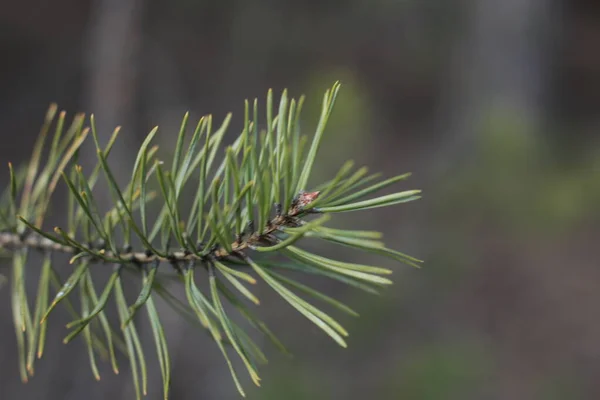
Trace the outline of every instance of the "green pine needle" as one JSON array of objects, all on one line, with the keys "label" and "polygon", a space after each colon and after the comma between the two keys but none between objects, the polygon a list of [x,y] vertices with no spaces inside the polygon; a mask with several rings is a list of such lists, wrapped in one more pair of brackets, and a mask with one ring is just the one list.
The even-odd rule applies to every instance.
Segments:
[{"label": "green pine needle", "polygon": [[[379,196],[374,194],[406,179],[409,173],[382,180],[379,174],[367,175],[367,167],[355,168],[353,162],[346,162],[332,179],[310,188],[311,172],[341,85],[337,82],[324,95],[320,118],[312,138],[301,133],[301,114],[304,98],[293,99],[283,90],[277,105],[271,89],[259,113],[259,100],[244,103],[243,130],[230,146],[221,146],[233,116],[229,114],[214,132],[212,115],[201,118],[190,133],[190,113],[184,114],[170,162],[163,160],[154,142],[159,130],[155,127],[144,139],[134,159],[132,171],[115,171],[109,156],[121,129],[115,129],[105,147],[101,148],[93,114],[88,120],[80,113],[68,124],[65,112],[52,105],[46,115],[28,165],[18,169],[8,162],[10,181],[0,199],[0,255],[12,257],[11,298],[21,379],[26,382],[34,372],[35,361],[43,356],[47,329],[56,305],[63,304],[73,317],[65,343],[82,336],[94,377],[100,379],[98,361],[109,360],[114,373],[118,373],[116,350],[127,355],[137,399],[147,393],[147,359],[136,328],[140,308],[146,308],[163,385],[163,398],[167,400],[172,377],[168,343],[155,302],[157,297],[211,337],[221,352],[240,395],[246,396],[230,357],[239,357],[256,386],[260,383],[257,366],[266,362],[266,356],[248,334],[232,320],[231,313],[236,311],[284,353],[290,353],[252,309],[262,304],[253,289],[259,280],[341,346],[346,348],[349,332],[320,306],[325,306],[355,317],[359,315],[346,304],[286,275],[292,271],[333,279],[372,293],[390,284],[390,269],[329,259],[297,247],[308,237],[383,256],[417,267],[422,261],[386,247],[379,232],[326,227],[335,213],[386,207],[419,199],[420,190],[407,190]],[[59,190],[67,196],[65,223],[54,228],[43,223],[52,208],[53,194]],[[29,250],[41,251],[44,256],[36,293],[27,294],[25,281],[34,273],[26,257]],[[97,157],[97,164],[86,173],[76,162],[89,135],[92,139]],[[102,175],[113,202],[106,210],[99,207],[96,185]],[[92,271],[113,265],[114,270],[98,293]],[[131,277],[140,283],[136,298],[130,305],[122,281]],[[178,299],[166,288],[174,284],[184,285],[185,300]],[[111,322],[106,311],[113,299],[120,319]],[[209,280],[208,294],[202,291],[196,281]],[[274,262],[273,254],[283,255],[292,262]],[[301,295],[318,300],[319,307],[305,300]],[[121,186],[116,178],[129,177],[129,182]],[[80,311],[71,303],[76,292]]]}]

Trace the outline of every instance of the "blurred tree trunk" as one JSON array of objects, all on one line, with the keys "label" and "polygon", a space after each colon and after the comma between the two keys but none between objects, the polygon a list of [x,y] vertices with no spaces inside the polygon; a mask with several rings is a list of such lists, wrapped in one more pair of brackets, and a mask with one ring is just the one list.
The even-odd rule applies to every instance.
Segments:
[{"label": "blurred tree trunk", "polygon": [[[464,30],[453,51],[447,86],[443,88],[432,158],[423,161],[431,168],[427,179],[429,212],[440,206],[439,199],[445,196],[448,185],[457,173],[466,171],[481,183],[478,187],[495,184],[477,162],[481,160],[481,146],[491,133],[501,135],[502,142],[520,138],[528,142],[522,135],[534,136],[542,134],[550,75],[552,68],[549,64],[554,60],[553,45],[560,17],[556,2],[551,0],[485,0],[477,2],[465,2]],[[527,357],[516,352],[515,338],[506,337],[499,325],[511,326],[519,323],[509,316],[498,314],[498,303],[506,307],[507,296],[520,296],[524,287],[518,284],[526,273],[514,260],[519,250],[485,221],[481,221],[481,227],[467,228],[458,215],[454,223],[442,222],[429,224],[423,243],[439,243],[438,255],[450,251],[443,246],[453,247],[452,238],[456,229],[472,229],[465,236],[467,248],[462,250],[472,254],[478,266],[461,286],[461,294],[452,294],[462,310],[446,313],[447,317],[433,321],[435,331],[441,331],[466,315],[477,322],[482,335],[507,350],[503,357],[508,360],[506,368],[487,388],[483,397],[494,399],[515,398],[533,398],[535,389],[530,385],[536,377],[523,375],[522,365],[527,365]],[[526,167],[520,164],[512,169],[510,155],[501,161],[506,164],[507,170],[527,174]],[[460,188],[463,200],[472,194]]]},{"label": "blurred tree trunk", "polygon": [[448,86],[443,88],[438,130],[440,139],[434,175],[451,173],[450,167],[457,162],[467,159],[482,132],[494,115],[521,118],[530,127],[527,131],[532,134],[539,125],[547,79],[548,64],[551,60],[552,28],[558,26],[553,20],[557,17],[554,0],[507,0],[501,1],[485,0],[478,2],[466,2],[470,5],[465,8],[465,29],[455,48],[450,68],[450,79],[446,80]]},{"label": "blurred tree trunk", "polygon": [[[97,127],[102,140],[106,142],[116,125],[122,125],[130,130],[134,128],[136,105],[137,85],[139,70],[140,47],[142,36],[143,0],[94,0],[91,7],[87,50],[84,55],[86,61],[84,77],[89,86],[84,89],[85,109],[95,114]],[[119,140],[120,145],[115,147],[111,156],[115,169],[119,170],[121,161],[131,159],[126,144],[131,142],[132,135],[122,135]]]}]

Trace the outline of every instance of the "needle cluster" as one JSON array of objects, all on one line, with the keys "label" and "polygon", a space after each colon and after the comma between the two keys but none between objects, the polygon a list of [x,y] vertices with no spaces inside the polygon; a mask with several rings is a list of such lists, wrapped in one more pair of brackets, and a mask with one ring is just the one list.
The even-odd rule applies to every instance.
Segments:
[{"label": "needle cluster", "polygon": [[[34,374],[34,360],[43,356],[47,326],[53,310],[63,304],[73,316],[64,343],[81,336],[88,350],[92,372],[99,379],[96,356],[104,356],[118,373],[116,349],[127,354],[138,399],[146,394],[147,380],[145,353],[134,324],[140,310],[145,309],[153,333],[166,400],[171,376],[167,340],[154,302],[158,297],[208,332],[221,351],[240,394],[245,395],[229,356],[237,354],[255,385],[260,384],[256,365],[267,361],[263,353],[246,332],[231,319],[223,304],[228,303],[285,353],[287,349],[251,309],[261,303],[250,288],[260,280],[267,284],[285,301],[344,348],[348,332],[328,314],[298,295],[312,297],[350,315],[357,315],[350,307],[286,275],[291,270],[333,279],[370,292],[391,283],[387,276],[392,271],[380,267],[339,261],[315,254],[296,246],[303,239],[309,237],[391,258],[416,267],[421,261],[384,246],[379,232],[338,229],[325,226],[332,214],[396,205],[420,198],[416,189],[375,197],[371,195],[409,177],[409,173],[382,180],[379,174],[367,174],[367,168],[354,169],[352,161],[344,164],[334,178],[307,191],[309,177],[340,86],[338,82],[324,94],[320,118],[311,141],[300,132],[300,115],[304,99],[289,99],[286,90],[282,94],[278,106],[274,108],[272,91],[268,92],[264,115],[260,119],[258,101],[245,103],[243,130],[232,144],[223,148],[222,141],[231,119],[229,114],[215,130],[212,115],[202,117],[189,136],[188,115],[183,118],[170,168],[159,157],[158,146],[152,144],[159,129],[152,129],[139,148],[127,185],[118,184],[109,156],[121,129],[116,128],[106,145],[101,146],[92,116],[76,115],[67,129],[66,114],[53,105],[49,109],[28,165],[16,170],[9,162],[10,184],[0,199],[0,253],[6,253],[11,261],[11,299],[19,356],[19,368],[24,381]],[[57,188],[66,191],[67,207],[64,225],[49,228],[45,221]],[[36,295],[29,295],[25,288],[34,271],[28,266],[28,256],[37,250],[43,256]],[[91,136],[98,161],[90,171],[84,171],[78,162],[81,147]],[[103,177],[113,201],[104,211],[95,197],[99,179]],[[133,305],[127,302],[122,280],[138,279],[142,287]],[[98,292],[92,270],[112,266],[111,276]],[[105,312],[111,297],[118,308],[119,322],[110,321]],[[179,299],[168,290],[174,281],[185,287],[185,300]],[[72,267],[60,264],[58,254],[68,254]],[[207,294],[197,286],[197,279],[209,280]]]}]

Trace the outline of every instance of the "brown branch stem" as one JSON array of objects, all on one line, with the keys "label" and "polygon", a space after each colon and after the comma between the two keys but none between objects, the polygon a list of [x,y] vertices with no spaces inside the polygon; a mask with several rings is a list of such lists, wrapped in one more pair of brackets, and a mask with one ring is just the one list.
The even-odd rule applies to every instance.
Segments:
[{"label": "brown branch stem", "polygon": [[307,210],[303,210],[297,207],[293,207],[288,214],[276,216],[270,220],[262,232],[256,231],[237,238],[231,245],[232,252],[228,252],[224,247],[219,246],[205,255],[184,250],[174,251],[165,257],[148,251],[125,251],[117,253],[103,248],[92,248],[86,247],[82,250],[75,246],[58,243],[40,235],[34,232],[24,235],[11,232],[0,232],[0,249],[13,250],[26,248],[46,252],[56,252],[74,255],[86,253],[85,257],[100,261],[104,258],[116,259],[118,262],[142,265],[152,263],[156,261],[174,263],[204,262],[210,259],[224,259],[232,255],[238,254],[249,248],[273,244],[273,233],[285,227],[296,227],[304,223],[298,216],[307,213]]}]

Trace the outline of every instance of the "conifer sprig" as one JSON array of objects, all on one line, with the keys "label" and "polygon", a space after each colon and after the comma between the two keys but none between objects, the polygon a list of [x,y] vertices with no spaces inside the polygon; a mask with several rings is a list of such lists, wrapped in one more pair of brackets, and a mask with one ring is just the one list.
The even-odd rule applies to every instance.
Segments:
[{"label": "conifer sprig", "polygon": [[[67,129],[66,112],[57,113],[56,105],[50,107],[27,167],[15,170],[9,162],[10,182],[0,200],[0,251],[12,257],[11,299],[19,356],[19,369],[24,382],[33,375],[35,359],[43,356],[47,324],[54,308],[62,303],[73,316],[65,344],[81,335],[88,351],[92,373],[99,380],[96,355],[109,359],[115,373],[119,370],[115,354],[118,348],[128,356],[137,398],[147,394],[146,358],[135,324],[140,308],[145,308],[153,335],[166,400],[171,376],[167,339],[154,301],[158,296],[186,318],[204,328],[221,350],[240,395],[245,394],[229,356],[237,354],[255,385],[261,384],[256,365],[266,362],[263,352],[231,318],[228,303],[284,353],[288,351],[251,309],[261,302],[250,288],[261,279],[295,309],[345,348],[348,332],[327,313],[298,295],[309,296],[351,315],[358,315],[348,306],[285,275],[286,269],[328,277],[370,292],[391,283],[389,269],[328,259],[296,246],[306,236],[388,257],[416,267],[421,261],[384,246],[379,232],[330,228],[325,226],[333,213],[384,207],[419,199],[418,189],[369,198],[373,193],[407,178],[408,173],[377,182],[379,175],[368,175],[365,167],[354,171],[352,162],[345,163],[333,179],[311,190],[306,190],[319,146],[340,87],[338,82],[325,93],[317,129],[307,149],[307,137],[300,133],[300,113],[304,99],[289,99],[284,90],[275,115],[272,90],[267,93],[265,129],[261,129],[258,101],[245,103],[243,131],[233,143],[223,149],[222,141],[231,119],[231,114],[214,130],[212,116],[201,117],[188,139],[188,113],[182,120],[170,168],[159,158],[158,147],[151,144],[159,129],[149,132],[137,153],[129,182],[123,186],[116,181],[117,172],[110,167],[110,153],[121,129],[116,128],[105,146],[101,146],[93,115],[87,120],[81,113],[75,116]],[[51,229],[44,223],[57,187],[66,189],[67,205],[65,224]],[[31,251],[39,251],[43,258],[36,294],[27,293],[25,281],[33,276],[28,260]],[[87,172],[78,163],[82,145],[91,135],[98,162]],[[142,287],[134,303],[128,305],[123,286],[126,271],[138,276]],[[103,176],[113,203],[105,212],[95,198],[97,182]],[[97,288],[91,270],[112,264],[111,276],[102,288]],[[168,287],[178,280],[185,289],[186,303],[171,294]],[[118,324],[108,319],[104,310],[114,300],[119,316]],[[208,280],[209,292],[205,294],[196,284],[197,279]],[[70,268],[57,261],[59,253],[70,255]],[[71,302],[78,292],[79,312]]]}]

